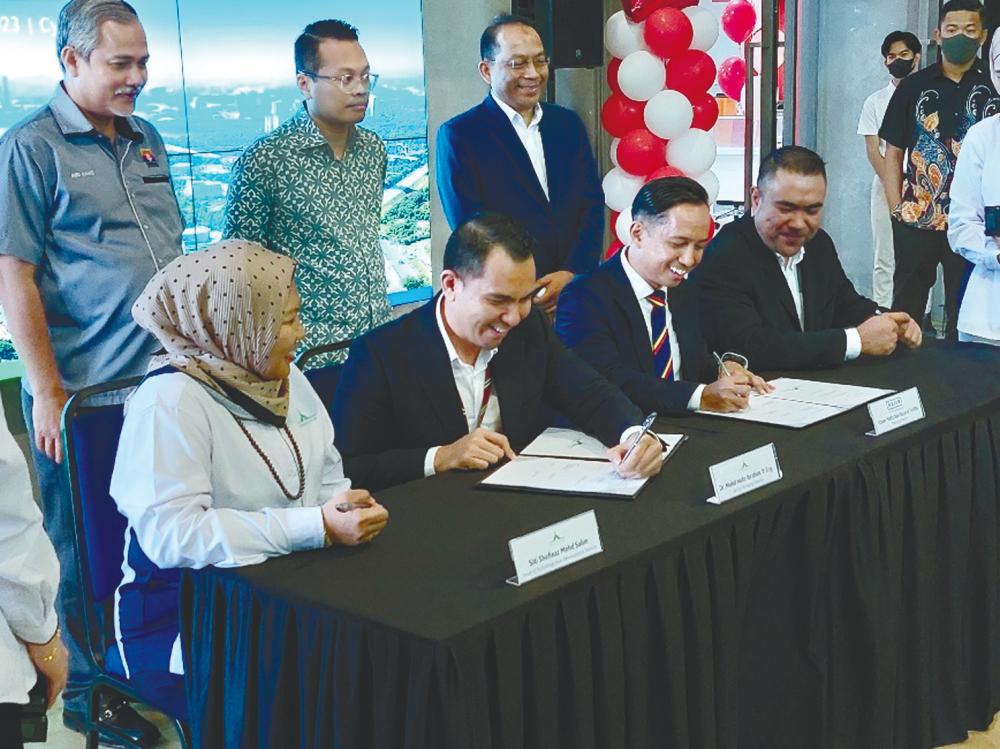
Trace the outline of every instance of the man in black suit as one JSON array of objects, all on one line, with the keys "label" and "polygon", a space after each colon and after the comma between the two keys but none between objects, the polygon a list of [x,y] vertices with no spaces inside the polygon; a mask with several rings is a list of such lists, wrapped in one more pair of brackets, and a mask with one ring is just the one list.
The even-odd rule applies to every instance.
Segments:
[{"label": "man in black suit", "polygon": [[633,200],[629,246],[590,273],[580,276],[564,289],[557,311],[556,329],[563,342],[619,387],[642,409],[679,414],[694,410],[737,411],[747,406],[751,386],[764,393],[772,388],[735,361],[725,362],[726,372],[721,372],[701,333],[696,287],[684,279],[697,267],[711,235],[712,221],[707,193],[699,183],[685,177],[667,177],[647,183]]},{"label": "man in black suit", "polygon": [[757,184],[751,191],[752,214],[725,226],[711,242],[695,278],[700,287],[702,319],[707,339],[712,346],[745,354],[758,370],[831,367],[864,354],[889,355],[900,341],[912,349],[921,345],[920,327],[905,312],[880,313],[876,303],[858,294],[845,274],[831,238],[821,228],[827,182],[824,162],[814,151],[798,146],[786,146],[770,154],[761,164]]},{"label": "man in black suit", "polygon": [[542,311],[532,309],[533,296],[538,290],[531,238],[507,216],[480,213],[455,230],[445,248],[440,294],[428,304],[355,340],[339,383],[333,409],[337,445],[345,461],[345,474],[361,485],[380,488],[454,469],[483,469],[513,456],[547,426],[545,415],[550,408],[611,447],[607,455],[622,477],[650,476],[660,471],[662,449],[657,439],[646,434],[627,459],[623,460],[634,440],[631,432],[644,415],[617,389],[559,342]]}]

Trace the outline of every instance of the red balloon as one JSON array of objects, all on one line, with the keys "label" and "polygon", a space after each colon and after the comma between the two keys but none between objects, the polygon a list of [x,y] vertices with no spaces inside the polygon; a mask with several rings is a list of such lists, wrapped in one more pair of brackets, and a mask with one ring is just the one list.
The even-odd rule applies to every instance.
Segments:
[{"label": "red balloon", "polygon": [[647,176],[644,183],[648,183],[656,179],[672,177],[681,177],[685,176],[682,171],[668,164],[654,171]]},{"label": "red balloon", "polygon": [[622,63],[621,58],[612,58],[607,67],[606,74],[608,85],[612,92],[616,94],[622,94],[620,86],[617,79],[619,69]]},{"label": "red balloon", "polygon": [[614,137],[621,137],[632,130],[644,127],[643,113],[644,103],[637,102],[619,94],[612,94],[603,104],[601,112],[601,121],[605,130]]},{"label": "red balloon", "polygon": [[625,13],[629,20],[635,23],[643,22],[651,14],[664,5],[664,0],[622,0],[622,6]]},{"label": "red balloon", "polygon": [[682,11],[675,8],[660,8],[652,13],[645,22],[643,33],[644,41],[651,52],[664,59],[668,59],[688,49],[692,42],[694,30],[690,20]]},{"label": "red balloon", "polygon": [[694,114],[691,127],[703,130],[708,131],[715,125],[719,117],[719,107],[715,97],[707,92],[703,92],[688,97],[692,105]]},{"label": "red balloon", "polygon": [[666,7],[681,9],[698,5],[699,0],[667,0],[662,4]]},{"label": "red balloon", "polygon": [[778,21],[779,31],[783,33],[785,32],[785,27],[786,11],[785,0],[779,0],[778,7]]},{"label": "red balloon", "polygon": [[645,128],[641,128],[630,131],[622,137],[617,150],[617,156],[619,167],[628,173],[637,176],[644,176],[664,166],[666,158],[666,141],[657,137]]},{"label": "red balloon", "polygon": [[732,0],[723,11],[721,15],[721,27],[728,37],[738,44],[745,42],[752,34],[757,22],[757,15],[754,6],[747,0]]},{"label": "red balloon", "polygon": [[616,236],[606,249],[604,255],[604,259],[608,259],[616,255],[624,246]]},{"label": "red balloon", "polygon": [[736,56],[725,59],[720,65],[718,78],[720,87],[728,97],[737,101],[740,99],[746,80],[746,65],[744,59]]},{"label": "red balloon", "polygon": [[716,66],[711,56],[704,51],[690,49],[670,59],[666,66],[666,87],[679,91],[691,98],[695,95],[706,92],[712,85],[715,80]]},{"label": "red balloon", "polygon": [[784,97],[784,78],[785,70],[783,62],[782,64],[778,66],[776,74],[777,101],[783,101]]}]

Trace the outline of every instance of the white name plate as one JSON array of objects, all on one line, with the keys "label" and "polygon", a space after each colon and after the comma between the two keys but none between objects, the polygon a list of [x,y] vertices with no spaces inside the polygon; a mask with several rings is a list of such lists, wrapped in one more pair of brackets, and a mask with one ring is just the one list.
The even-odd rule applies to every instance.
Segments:
[{"label": "white name plate", "polygon": [[879,436],[885,433],[914,422],[925,418],[925,411],[917,388],[914,387],[868,404],[868,408],[873,424],[873,430],[865,434],[869,436]]},{"label": "white name plate", "polygon": [[518,586],[603,551],[595,512],[591,510],[509,541],[509,548],[516,575],[505,582]]},{"label": "white name plate", "polygon": [[710,504],[721,504],[731,499],[781,479],[782,472],[779,464],[775,445],[771,443],[712,466],[709,469],[715,495],[707,500]]}]

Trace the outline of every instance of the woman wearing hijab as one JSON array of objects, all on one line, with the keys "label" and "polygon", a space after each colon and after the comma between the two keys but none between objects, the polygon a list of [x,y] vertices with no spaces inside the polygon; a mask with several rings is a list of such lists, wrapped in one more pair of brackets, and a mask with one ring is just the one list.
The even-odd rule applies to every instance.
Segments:
[{"label": "woman wearing hijab", "polygon": [[[971,127],[963,140],[952,184],[948,235],[952,250],[974,264],[961,305],[958,317],[959,340],[1000,346],[1000,102],[996,103],[993,114]],[[989,54],[990,75],[995,89],[1000,90],[1000,35],[995,32]]]},{"label": "woman wearing hijab", "polygon": [[182,672],[179,650],[177,598],[180,567],[239,566],[259,563],[270,557],[331,544],[354,545],[370,541],[387,524],[388,512],[364,490],[351,490],[333,441],[333,428],[326,408],[301,372],[292,365],[292,354],[305,332],[298,318],[299,296],[293,282],[294,261],[249,242],[230,240],[172,262],[152,279],[132,309],[135,320],[158,338],[165,352],[151,360],[147,376],[128,400],[110,491],[127,521],[124,578],[116,596],[116,632],[125,676],[161,680]]}]

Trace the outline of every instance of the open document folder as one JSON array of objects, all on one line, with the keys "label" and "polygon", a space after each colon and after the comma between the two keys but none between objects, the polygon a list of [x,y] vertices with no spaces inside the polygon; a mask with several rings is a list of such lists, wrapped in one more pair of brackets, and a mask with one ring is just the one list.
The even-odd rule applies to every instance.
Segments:
[{"label": "open document folder", "polygon": [[891,394],[892,390],[781,377],[769,382],[776,388],[774,392],[763,395],[751,391],[748,408],[740,412],[723,413],[700,410],[696,413],[795,428],[802,428],[843,413],[883,396]]},{"label": "open document folder", "polygon": [[[478,485],[484,488],[630,498],[635,497],[649,479],[624,479],[618,476],[607,457],[607,448],[596,439],[576,430],[548,428],[531,443],[514,459],[489,475]],[[660,439],[668,446],[662,455],[665,461],[687,437],[681,434],[659,434]]]}]

